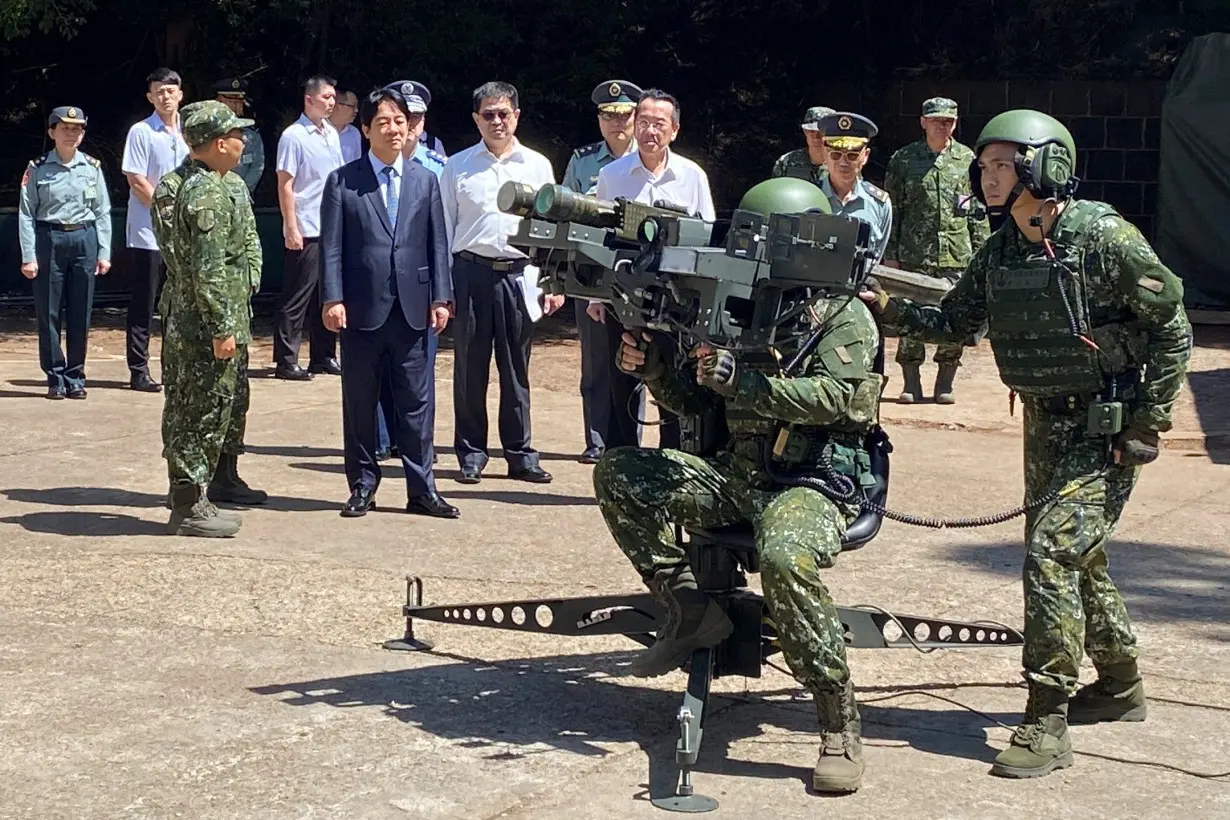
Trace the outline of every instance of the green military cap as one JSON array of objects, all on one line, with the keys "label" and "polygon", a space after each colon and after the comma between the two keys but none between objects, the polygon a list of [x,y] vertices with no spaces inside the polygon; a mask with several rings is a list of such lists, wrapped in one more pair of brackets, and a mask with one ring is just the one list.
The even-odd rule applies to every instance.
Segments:
[{"label": "green military cap", "polygon": [[925,101],[922,106],[922,117],[939,117],[956,119],[958,116],[958,104],[952,99],[941,97],[934,97]]},{"label": "green military cap", "polygon": [[86,116],[82,109],[71,106],[61,106],[53,109],[50,114],[48,120],[49,127],[53,127],[60,122],[84,126],[88,123]]},{"label": "green military cap", "polygon": [[849,150],[860,149],[878,134],[878,128],[873,121],[861,115],[851,112],[835,112],[822,118],[819,124],[820,130],[824,132],[826,145],[839,150]]},{"label": "green military cap", "polygon": [[610,80],[597,85],[591,95],[592,102],[598,107],[599,111],[610,111],[620,113],[628,113],[634,110],[643,93],[642,89],[634,83],[622,80]]},{"label": "green military cap", "polygon": [[237,117],[227,105],[215,100],[209,100],[190,104],[182,109],[183,121],[182,128],[183,136],[188,145],[195,147],[200,146],[235,129],[239,129],[254,125],[254,120]]},{"label": "green military cap", "polygon": [[813,106],[806,110],[801,126],[802,130],[817,131],[821,130],[819,123],[826,117],[835,113],[834,109],[823,106]]}]

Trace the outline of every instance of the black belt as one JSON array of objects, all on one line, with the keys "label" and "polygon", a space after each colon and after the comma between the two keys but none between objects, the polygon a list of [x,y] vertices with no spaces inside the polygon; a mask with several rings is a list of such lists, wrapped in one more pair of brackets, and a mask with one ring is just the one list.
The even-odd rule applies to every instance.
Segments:
[{"label": "black belt", "polygon": [[502,259],[487,257],[464,250],[457,253],[459,257],[499,272],[521,272],[528,264],[528,260],[523,258],[510,258]]},{"label": "black belt", "polygon": [[[1110,383],[1107,388],[1099,393],[1091,392],[1050,397],[1037,400],[1042,408],[1051,413],[1062,414],[1088,410],[1090,405],[1100,400],[1109,400]],[[1116,383],[1115,400],[1129,402],[1137,397],[1137,389],[1139,382],[1139,371],[1129,370],[1111,378]]]},{"label": "black belt", "polygon": [[94,227],[95,223],[91,222],[70,224],[41,221],[37,225],[46,227],[51,230],[61,232],[70,232],[88,229]]}]

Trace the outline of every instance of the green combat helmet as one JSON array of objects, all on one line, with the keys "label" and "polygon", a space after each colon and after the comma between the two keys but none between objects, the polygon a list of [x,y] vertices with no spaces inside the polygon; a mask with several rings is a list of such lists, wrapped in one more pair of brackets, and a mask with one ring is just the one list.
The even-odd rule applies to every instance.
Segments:
[{"label": "green combat helmet", "polygon": [[819,187],[810,181],[791,177],[779,177],[766,180],[755,185],[746,192],[738,205],[737,210],[754,212],[766,217],[772,213],[799,213],[810,210],[831,214],[832,210],[827,197]]},{"label": "green combat helmet", "polygon": [[[1015,164],[1018,182],[1004,207],[992,210],[1006,214],[1021,192],[1027,190],[1038,199],[1066,199],[1075,192],[1080,179],[1075,176],[1076,162],[1076,146],[1070,131],[1056,119],[1042,112],[1029,109],[1018,109],[1001,113],[990,120],[979,135],[974,147],[975,156],[979,155],[986,145],[998,142],[1014,143],[1018,146]],[[970,177],[974,196],[985,205],[980,182],[980,171],[976,160],[971,164]]]}]

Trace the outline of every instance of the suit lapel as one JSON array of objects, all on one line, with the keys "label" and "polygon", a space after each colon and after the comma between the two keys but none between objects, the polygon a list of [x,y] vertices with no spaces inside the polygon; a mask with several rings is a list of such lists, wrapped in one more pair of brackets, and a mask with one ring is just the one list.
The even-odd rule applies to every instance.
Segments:
[{"label": "suit lapel", "polygon": [[364,182],[371,188],[362,194],[387,232],[392,236],[393,231],[384,202],[381,195],[379,182],[370,162],[363,162],[361,165]]}]

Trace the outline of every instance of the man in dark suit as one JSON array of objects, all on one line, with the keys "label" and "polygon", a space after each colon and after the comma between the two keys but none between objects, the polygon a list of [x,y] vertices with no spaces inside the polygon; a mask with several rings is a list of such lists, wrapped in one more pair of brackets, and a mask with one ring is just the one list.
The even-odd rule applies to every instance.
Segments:
[{"label": "man in dark suit", "polygon": [[396,90],[382,89],[370,93],[360,104],[360,123],[371,147],[368,153],[334,171],[326,181],[321,210],[321,276],[324,325],[340,334],[343,361],[342,380],[345,472],[352,493],[340,514],[359,517],[371,509],[382,472],[375,459],[377,447],[376,412],[383,365],[391,373],[396,411],[394,437],[405,472],[408,497],[407,512],[456,519],[461,513],[437,494],[432,466],[433,437],[430,423],[429,388],[434,375],[428,366],[428,333],[442,333],[448,321],[453,297],[446,229],[437,177],[421,165],[403,160],[402,149],[408,135],[408,109],[404,97]]}]

